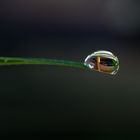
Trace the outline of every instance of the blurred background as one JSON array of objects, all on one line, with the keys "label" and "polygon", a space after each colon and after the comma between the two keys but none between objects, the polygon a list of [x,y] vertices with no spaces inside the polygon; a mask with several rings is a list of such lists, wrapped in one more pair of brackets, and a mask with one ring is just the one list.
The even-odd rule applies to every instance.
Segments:
[{"label": "blurred background", "polygon": [[14,0],[10,1],[0,1],[0,56],[36,57],[80,61],[84,61],[85,57],[95,51],[100,50],[107,50],[113,52],[120,60],[120,70],[116,76],[107,75],[96,72],[56,66],[5,66],[0,67],[0,111],[1,117],[0,124],[1,134],[10,136],[15,134],[22,136],[27,135],[51,137],[51,138],[61,136],[67,139],[103,139],[133,139],[139,136],[140,130],[140,87],[139,83],[140,79],[140,67],[139,62],[140,58],[139,54],[140,48],[140,1],[136,0],[58,0],[60,1],[52,0]]}]

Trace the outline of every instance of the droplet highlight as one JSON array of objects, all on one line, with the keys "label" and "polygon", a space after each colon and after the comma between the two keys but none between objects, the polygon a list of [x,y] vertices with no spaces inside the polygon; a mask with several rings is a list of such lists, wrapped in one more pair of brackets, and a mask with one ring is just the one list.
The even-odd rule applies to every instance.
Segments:
[{"label": "droplet highlight", "polygon": [[92,70],[109,74],[114,75],[118,72],[119,68],[119,61],[117,57],[112,53],[108,51],[97,51],[95,52],[90,55],[89,54],[85,60],[84,65],[85,65]]}]

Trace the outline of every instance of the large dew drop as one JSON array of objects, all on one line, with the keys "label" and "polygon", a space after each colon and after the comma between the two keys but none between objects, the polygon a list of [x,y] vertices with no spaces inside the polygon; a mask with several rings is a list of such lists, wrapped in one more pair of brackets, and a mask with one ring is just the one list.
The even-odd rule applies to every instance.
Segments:
[{"label": "large dew drop", "polygon": [[93,70],[105,73],[114,75],[118,72],[119,68],[119,61],[117,57],[112,53],[108,51],[97,51],[88,56],[87,57],[85,60],[85,63],[84,64],[92,70]]}]

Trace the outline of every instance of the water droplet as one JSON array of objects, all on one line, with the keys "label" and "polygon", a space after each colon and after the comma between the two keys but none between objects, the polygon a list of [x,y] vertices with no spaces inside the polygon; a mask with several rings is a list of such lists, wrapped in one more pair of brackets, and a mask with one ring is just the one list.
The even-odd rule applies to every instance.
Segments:
[{"label": "water droplet", "polygon": [[105,73],[114,75],[118,72],[119,68],[119,61],[117,57],[112,53],[108,51],[97,51],[95,52],[90,55],[89,54],[85,60],[85,63],[84,64],[92,70],[93,70]]}]

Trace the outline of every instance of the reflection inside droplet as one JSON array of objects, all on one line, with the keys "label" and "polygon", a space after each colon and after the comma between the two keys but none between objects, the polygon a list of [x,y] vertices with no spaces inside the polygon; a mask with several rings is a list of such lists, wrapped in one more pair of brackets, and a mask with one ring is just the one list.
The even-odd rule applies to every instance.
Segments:
[{"label": "reflection inside droplet", "polygon": [[87,57],[85,60],[85,63],[84,64],[92,70],[96,70],[97,71],[106,73],[110,74],[115,75],[119,69],[119,61],[117,57],[115,55],[108,51],[99,51],[95,52],[88,56]]}]

